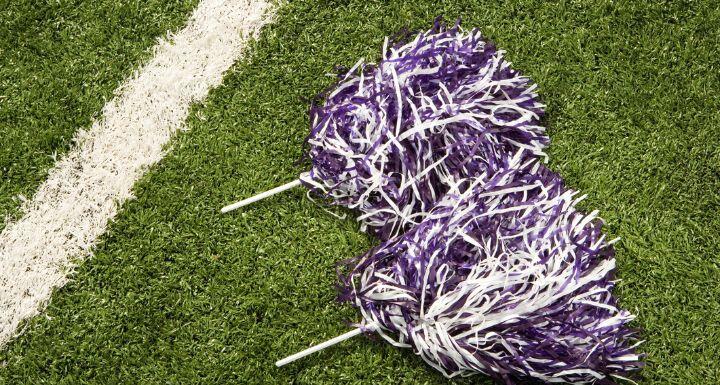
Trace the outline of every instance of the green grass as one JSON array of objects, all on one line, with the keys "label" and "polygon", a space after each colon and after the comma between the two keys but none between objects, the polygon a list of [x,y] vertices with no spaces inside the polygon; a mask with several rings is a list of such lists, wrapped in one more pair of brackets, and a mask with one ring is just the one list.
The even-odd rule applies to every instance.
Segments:
[{"label": "green grass", "polygon": [[18,194],[29,198],[44,179],[48,169],[69,147],[76,130],[88,127],[122,80],[131,74],[136,65],[150,55],[149,48],[155,44],[156,38],[184,23],[197,0],[171,0],[127,1],[105,0],[83,1],[74,0],[48,1],[13,0],[3,4],[0,10],[0,217],[16,216],[19,205]]},{"label": "green grass", "polygon": [[[281,369],[273,367],[274,360],[347,330],[344,322],[359,319],[353,308],[333,302],[334,262],[359,254],[371,244],[351,219],[338,221],[295,190],[230,215],[219,215],[221,205],[292,179],[305,167],[296,163],[308,125],[305,100],[332,82],[324,75],[336,64],[353,64],[359,55],[375,59],[383,36],[403,27],[426,28],[437,14],[464,18],[466,27],[477,26],[507,52],[516,67],[539,82],[548,110],[547,124],[553,140],[550,165],[567,179],[568,184],[590,194],[584,207],[600,209],[610,235],[624,238],[617,246],[620,303],[638,316],[635,326],[642,328],[648,364],[642,384],[716,384],[720,378],[720,217],[720,101],[717,97],[720,65],[720,9],[712,2],[567,1],[456,2],[440,5],[428,0],[417,0],[403,4],[360,0],[327,2],[295,1],[283,7],[274,24],[263,31],[250,60],[237,65],[222,87],[212,92],[205,104],[195,108],[188,123],[191,130],[175,139],[172,152],[136,188],[137,199],[127,203],[92,259],[79,267],[74,281],[56,293],[46,315],[31,321],[26,333],[0,354],[0,384],[152,383],[439,384],[448,382],[410,352],[361,337]],[[481,376],[460,383],[487,383]]]}]

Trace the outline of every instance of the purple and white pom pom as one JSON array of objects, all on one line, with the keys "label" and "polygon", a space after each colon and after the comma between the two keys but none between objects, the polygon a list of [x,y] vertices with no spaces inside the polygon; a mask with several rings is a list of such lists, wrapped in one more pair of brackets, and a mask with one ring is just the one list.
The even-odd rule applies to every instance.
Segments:
[{"label": "purple and white pom pom", "polygon": [[419,223],[458,178],[491,174],[507,159],[507,154],[523,148],[528,157],[544,156],[543,150],[549,140],[539,122],[543,109],[531,81],[514,70],[495,46],[485,40],[477,29],[465,32],[457,25],[450,29],[437,22],[435,28],[417,35],[411,40],[390,44],[386,38],[382,59],[378,65],[364,64],[362,60],[346,73],[334,89],[325,96],[324,104],[311,109],[312,128],[308,140],[312,169],[300,179],[305,186],[336,204],[359,210],[363,230],[369,230],[384,241]]},{"label": "purple and white pom pom", "polygon": [[596,212],[586,215],[576,210],[577,193],[564,187],[561,179],[536,161],[532,167],[515,167],[482,181],[474,179],[459,180],[421,223],[400,236],[384,243],[362,256],[348,276],[342,277],[342,296],[360,309],[366,323],[396,347],[410,347],[428,363],[448,377],[481,372],[510,384],[530,378],[550,383],[563,382],[578,384],[613,383],[614,378],[623,378],[642,367],[641,356],[635,353],[636,336],[626,325],[634,318],[629,312],[619,309],[612,293],[615,264],[612,243],[605,240]]}]

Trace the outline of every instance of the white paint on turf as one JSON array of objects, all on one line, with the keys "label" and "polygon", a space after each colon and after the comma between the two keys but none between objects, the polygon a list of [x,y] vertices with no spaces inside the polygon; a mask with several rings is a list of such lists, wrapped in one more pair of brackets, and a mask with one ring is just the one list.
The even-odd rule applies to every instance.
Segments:
[{"label": "white paint on turf", "polygon": [[65,284],[75,262],[90,255],[92,247],[122,203],[130,197],[133,185],[149,167],[163,157],[165,144],[184,123],[191,104],[204,98],[211,88],[221,83],[223,74],[241,54],[248,40],[267,22],[270,6],[266,0],[201,0],[185,28],[157,44],[152,59],[116,90],[115,97],[103,109],[103,116],[87,130],[81,130],[76,136],[76,146],[50,170],[47,180],[40,186],[33,199],[24,203],[24,217],[8,225],[0,235],[0,348],[21,330],[17,330],[22,321],[39,313],[47,303],[54,289]]}]

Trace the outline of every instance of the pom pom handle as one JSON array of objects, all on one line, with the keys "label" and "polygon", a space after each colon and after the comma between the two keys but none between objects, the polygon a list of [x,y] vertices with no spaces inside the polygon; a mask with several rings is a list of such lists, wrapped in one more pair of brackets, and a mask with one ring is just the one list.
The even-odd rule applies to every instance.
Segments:
[{"label": "pom pom handle", "polygon": [[365,331],[375,331],[375,324],[365,326],[362,326],[326,341],[282,359],[275,363],[276,367],[280,367],[293,362],[304,357],[351,338],[363,333]]},{"label": "pom pom handle", "polygon": [[298,179],[280,186],[274,188],[251,197],[226,206],[221,209],[221,213],[226,213],[261,200],[284,191],[301,185],[301,181],[299,177]]}]

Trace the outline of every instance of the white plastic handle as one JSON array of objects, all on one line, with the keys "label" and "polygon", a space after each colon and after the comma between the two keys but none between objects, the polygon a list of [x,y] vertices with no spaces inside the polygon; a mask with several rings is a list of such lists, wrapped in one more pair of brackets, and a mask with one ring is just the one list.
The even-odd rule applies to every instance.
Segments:
[{"label": "white plastic handle", "polygon": [[221,209],[221,213],[226,213],[258,201],[279,193],[292,188],[299,186],[301,183],[300,178],[293,181],[264,192],[251,197],[226,206]]},{"label": "white plastic handle", "polygon": [[276,366],[280,367],[326,348],[339,343],[363,333],[363,330],[374,330],[374,325],[370,325],[363,328],[359,327],[341,335],[304,350],[282,359],[276,362]]}]

